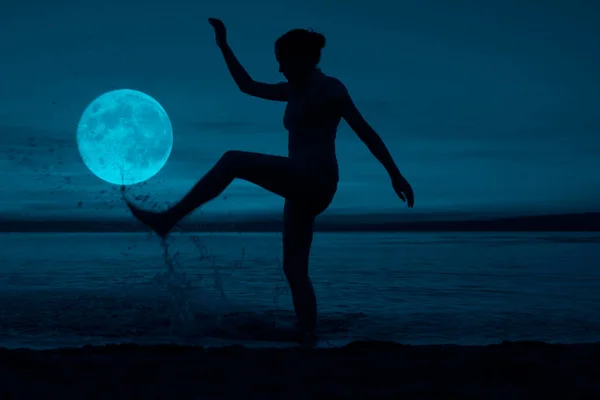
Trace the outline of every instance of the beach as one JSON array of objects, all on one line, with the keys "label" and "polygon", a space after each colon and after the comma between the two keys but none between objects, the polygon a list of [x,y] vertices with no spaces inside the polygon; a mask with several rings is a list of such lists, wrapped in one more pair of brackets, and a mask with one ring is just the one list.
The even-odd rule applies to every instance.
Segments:
[{"label": "beach", "polygon": [[280,251],[280,237],[269,234],[200,234],[201,247],[193,235],[178,236],[170,248],[173,261],[166,262],[160,246],[144,234],[89,234],[4,234],[5,261],[0,276],[0,400],[7,399],[265,399],[600,399],[600,319],[598,314],[600,273],[595,263],[599,234],[563,233],[427,233],[321,234],[315,239],[311,274],[319,300],[319,342],[316,348],[298,347],[286,338],[287,329],[294,326],[292,303],[276,254]]},{"label": "beach", "polygon": [[548,344],[541,342],[504,342],[496,345],[478,346],[433,345],[411,346],[389,342],[359,341],[337,348],[248,348],[241,346],[210,348],[165,345],[159,346],[122,345],[91,346],[50,350],[0,349],[1,395],[3,399],[32,399],[49,398],[72,399],[266,399],[276,398],[293,399],[327,398],[332,399],[383,398],[424,399],[442,398],[451,399],[600,399],[600,344]]}]

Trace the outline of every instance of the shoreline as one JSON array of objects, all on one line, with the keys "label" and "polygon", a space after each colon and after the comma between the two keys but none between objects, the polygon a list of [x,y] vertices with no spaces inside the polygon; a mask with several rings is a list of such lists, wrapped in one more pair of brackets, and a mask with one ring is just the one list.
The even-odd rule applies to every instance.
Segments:
[{"label": "shoreline", "polygon": [[270,348],[244,347],[240,345],[207,348],[175,345],[145,345],[123,344],[47,350],[13,349],[0,348],[0,399],[37,399],[50,397],[64,399],[169,399],[274,398],[297,399],[327,398],[332,399],[381,398],[426,399],[432,398],[503,399],[555,398],[559,399],[600,398],[600,342],[580,344],[549,344],[542,342],[506,342],[484,346],[434,345],[405,345],[391,342],[357,341],[341,347],[305,348],[300,347]]},{"label": "shoreline", "polygon": [[[546,214],[495,218],[482,216],[478,217],[464,215],[437,219],[433,216],[413,216],[402,214],[346,215],[321,215],[315,223],[315,232],[580,232],[595,233],[600,232],[600,212],[588,212],[586,213],[556,214]],[[112,218],[102,219],[59,219],[37,220],[12,218],[0,215],[0,233],[63,232],[95,232],[99,233],[120,232],[148,232],[147,228],[136,221]],[[270,216],[238,218],[221,217],[223,218],[207,217],[193,221],[182,222],[179,227],[185,231],[214,233],[219,232],[282,232],[283,222],[279,214]]]}]

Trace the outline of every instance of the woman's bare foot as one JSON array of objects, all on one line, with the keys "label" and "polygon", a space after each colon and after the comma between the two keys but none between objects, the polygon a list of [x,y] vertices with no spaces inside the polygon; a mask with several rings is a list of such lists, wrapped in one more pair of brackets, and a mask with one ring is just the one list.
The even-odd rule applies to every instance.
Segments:
[{"label": "woman's bare foot", "polygon": [[168,235],[173,226],[171,222],[167,217],[165,212],[154,212],[141,209],[134,205],[127,200],[126,203],[132,214],[141,222],[153,230],[157,235],[163,239]]},{"label": "woman's bare foot", "polygon": [[296,324],[295,340],[302,346],[310,347],[314,347],[318,341],[318,337],[315,328],[309,329],[303,328],[300,324]]}]

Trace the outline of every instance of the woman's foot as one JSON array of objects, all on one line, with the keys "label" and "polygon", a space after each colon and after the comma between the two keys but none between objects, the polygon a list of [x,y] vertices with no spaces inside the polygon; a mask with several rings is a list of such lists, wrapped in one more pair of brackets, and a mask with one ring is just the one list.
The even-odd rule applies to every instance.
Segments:
[{"label": "woman's foot", "polygon": [[141,209],[134,205],[127,200],[126,203],[132,214],[141,222],[153,230],[157,235],[163,239],[166,237],[173,226],[166,216],[164,212],[154,212]]},{"label": "woman's foot", "polygon": [[316,345],[318,341],[318,337],[315,329],[309,329],[303,328],[300,324],[296,324],[296,340],[299,344],[303,346],[312,347]]}]

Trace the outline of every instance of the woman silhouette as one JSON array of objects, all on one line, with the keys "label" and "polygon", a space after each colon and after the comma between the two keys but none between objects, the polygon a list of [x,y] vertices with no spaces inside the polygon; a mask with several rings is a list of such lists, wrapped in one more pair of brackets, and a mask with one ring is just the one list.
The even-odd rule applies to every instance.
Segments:
[{"label": "woman silhouette", "polygon": [[178,222],[195,209],[218,196],[236,178],[244,179],[285,198],[283,237],[283,269],[290,286],[299,329],[303,335],[314,335],[317,319],[316,299],[308,271],[309,258],[315,218],[329,206],[336,192],[338,181],[338,168],[335,151],[335,138],[340,119],[344,119],[389,173],[392,185],[398,196],[412,208],[414,199],[411,187],[399,170],[381,139],[360,114],[342,82],[321,72],[317,66],[326,40],[322,34],[302,29],[294,29],[281,36],[275,43],[275,54],[280,66],[279,70],[288,81],[275,84],[260,83],[253,80],[238,61],[227,43],[225,26],[221,20],[210,18],[209,22],[215,30],[217,45],[221,50],[228,68],[239,89],[245,94],[269,100],[287,102],[283,123],[289,134],[288,157],[270,155],[241,151],[227,151],[206,175],[174,206],[162,212],[143,210],[128,202],[128,206],[135,217],[148,226],[163,239]]}]

